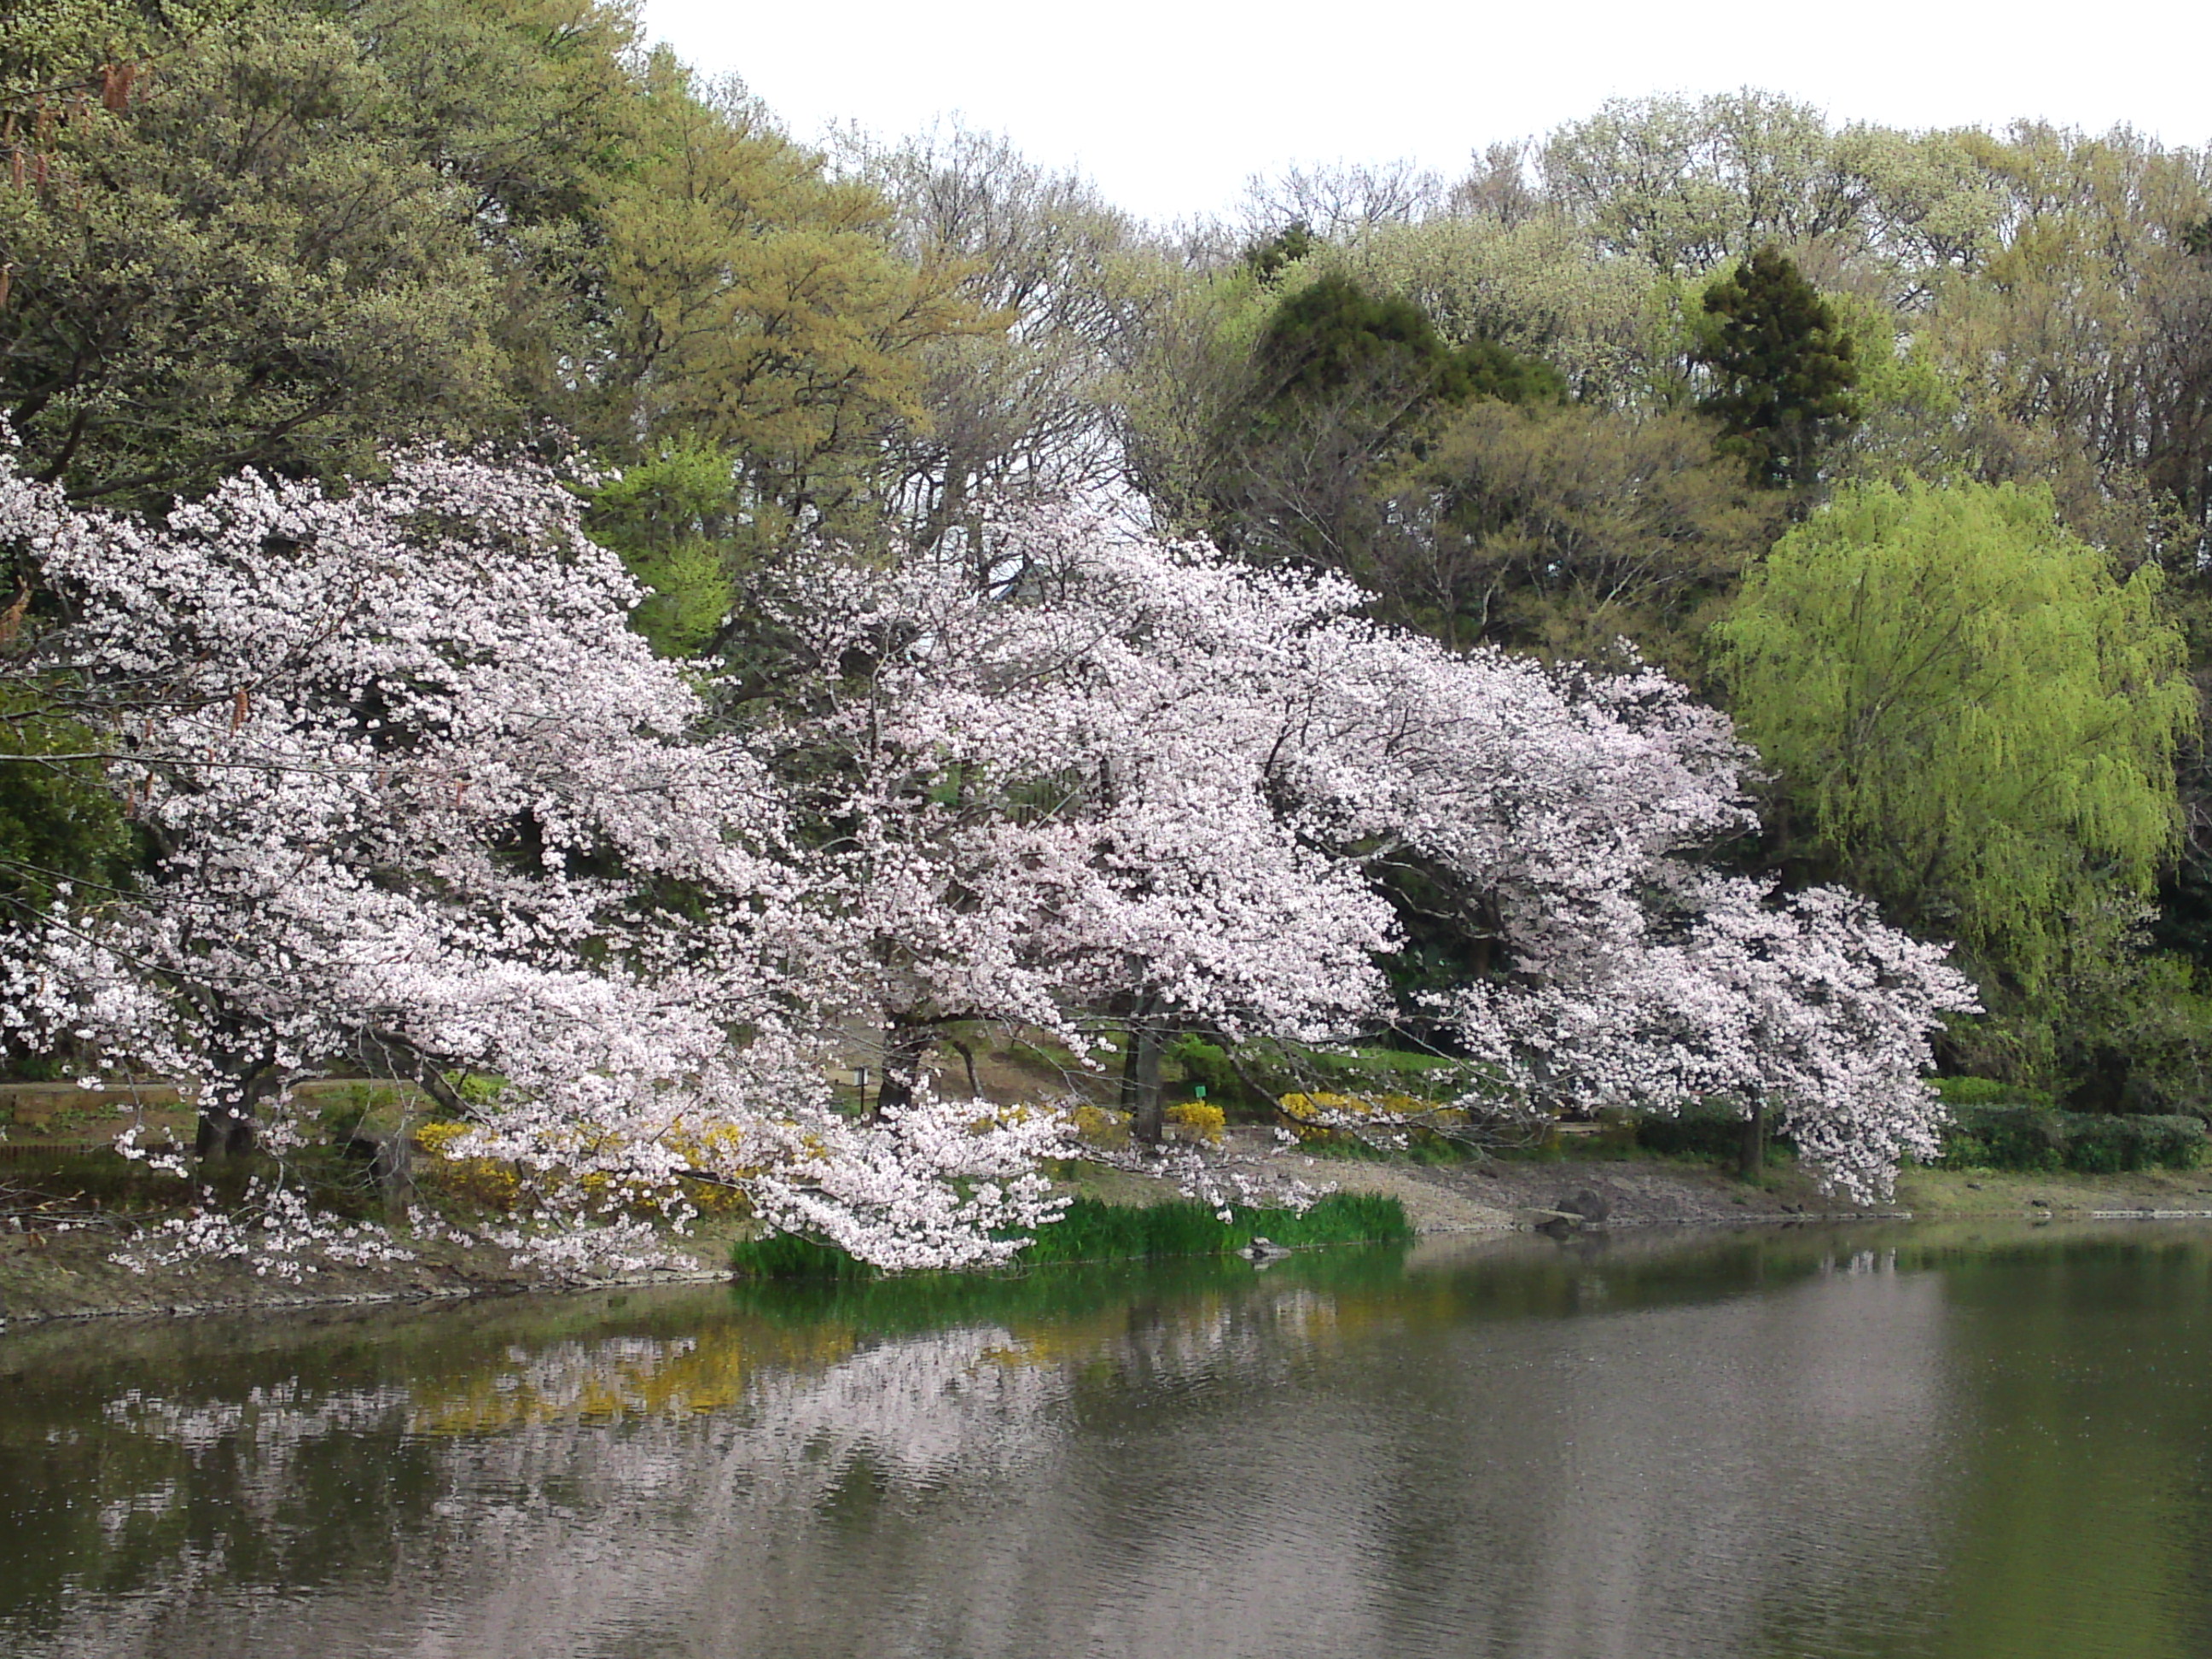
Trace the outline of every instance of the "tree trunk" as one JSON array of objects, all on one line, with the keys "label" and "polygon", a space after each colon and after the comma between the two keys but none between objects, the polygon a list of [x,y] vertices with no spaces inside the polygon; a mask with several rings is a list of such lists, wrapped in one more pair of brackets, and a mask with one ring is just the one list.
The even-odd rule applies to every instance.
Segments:
[{"label": "tree trunk", "polygon": [[1766,1134],[1765,1109],[1762,1101],[1752,1103],[1744,1121],[1741,1146],[1741,1173],[1746,1176],[1757,1175],[1763,1168]]},{"label": "tree trunk", "polygon": [[1162,1035],[1155,1026],[1140,1019],[1131,1021],[1127,1032],[1121,1087],[1121,1107],[1131,1114],[1133,1135],[1139,1142],[1157,1146],[1164,1136],[1164,1105],[1160,1076]]},{"label": "tree trunk", "polygon": [[265,1068],[254,1071],[240,1080],[237,1094],[224,1102],[203,1101],[195,1135],[195,1158],[201,1162],[248,1158],[257,1150],[257,1107],[275,1083],[274,1074]]},{"label": "tree trunk", "polygon": [[911,1104],[936,1044],[936,1032],[929,1026],[893,1019],[885,1030],[882,1060],[882,1073],[875,1102],[867,1115],[869,1121],[879,1119],[885,1111],[902,1109]]}]

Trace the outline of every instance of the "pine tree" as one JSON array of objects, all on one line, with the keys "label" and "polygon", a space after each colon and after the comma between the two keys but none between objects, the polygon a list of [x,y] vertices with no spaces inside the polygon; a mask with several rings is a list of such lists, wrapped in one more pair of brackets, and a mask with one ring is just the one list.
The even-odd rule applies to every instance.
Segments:
[{"label": "pine tree", "polygon": [[1852,394],[1859,379],[1852,341],[1841,331],[1832,310],[1785,255],[1769,246],[1707,289],[1703,303],[1709,326],[1693,356],[1712,371],[1715,385],[1700,405],[1723,424],[1717,449],[1742,459],[1753,483],[1771,488],[1796,488],[1814,481],[1820,452],[1846,434],[1860,420],[1861,408]]}]

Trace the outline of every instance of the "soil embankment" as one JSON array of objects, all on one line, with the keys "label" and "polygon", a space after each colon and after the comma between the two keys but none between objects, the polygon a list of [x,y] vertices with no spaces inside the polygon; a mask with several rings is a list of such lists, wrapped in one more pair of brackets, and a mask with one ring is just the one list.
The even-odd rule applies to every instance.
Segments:
[{"label": "soil embankment", "polygon": [[103,1229],[47,1231],[34,1228],[0,1234],[0,1324],[107,1316],[174,1316],[203,1313],[274,1310],[295,1307],[437,1299],[574,1287],[580,1284],[656,1283],[726,1277],[727,1238],[672,1241],[679,1264],[672,1268],[580,1281],[516,1266],[504,1249],[480,1244],[410,1241],[416,1260],[363,1267],[327,1266],[293,1281],[256,1273],[246,1262],[222,1260],[142,1270],[113,1261],[126,1236]]}]

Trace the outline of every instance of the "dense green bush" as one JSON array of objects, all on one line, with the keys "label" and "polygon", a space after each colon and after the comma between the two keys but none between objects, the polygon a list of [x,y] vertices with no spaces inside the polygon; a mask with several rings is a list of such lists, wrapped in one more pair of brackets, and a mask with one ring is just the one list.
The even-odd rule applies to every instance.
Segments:
[{"label": "dense green bush", "polygon": [[1954,1104],[1939,1168],[2113,1173],[2157,1168],[2192,1169],[2203,1161],[2209,1142],[2205,1124],[2197,1117],[2095,1115],[2062,1112],[2041,1106]]},{"label": "dense green bush", "polygon": [[1181,1068],[1187,1083],[1204,1086],[1207,1101],[1224,1109],[1254,1109],[1271,1105],[1245,1085],[1224,1048],[1194,1036],[1184,1036],[1170,1043],[1164,1051],[1164,1059]]},{"label": "dense green bush", "polygon": [[2048,1091],[2028,1088],[1992,1078],[1962,1076],[1938,1078],[1931,1080],[1939,1097],[1950,1108],[2002,1105],[2030,1105],[2048,1108],[2055,1103]]}]

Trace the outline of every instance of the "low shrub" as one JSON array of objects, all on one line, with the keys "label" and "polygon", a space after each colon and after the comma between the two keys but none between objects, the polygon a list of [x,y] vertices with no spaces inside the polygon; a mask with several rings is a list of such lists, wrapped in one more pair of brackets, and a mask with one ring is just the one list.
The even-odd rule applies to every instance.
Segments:
[{"label": "low shrub", "polygon": [[1216,1144],[1221,1143],[1225,1133],[1225,1115],[1221,1107],[1207,1102],[1194,1101],[1170,1106],[1164,1115],[1168,1122],[1181,1127],[1192,1138]]},{"label": "low shrub", "polygon": [[1930,1079],[1938,1097],[1949,1107],[2007,1105],[2052,1106],[2055,1101],[2048,1091],[2023,1086],[1986,1077],[1959,1076]]},{"label": "low shrub", "polygon": [[474,1127],[462,1122],[445,1121],[419,1125],[414,1134],[415,1142],[429,1158],[416,1171],[425,1182],[470,1203],[503,1212],[514,1211],[523,1194],[520,1174],[514,1164],[487,1158],[454,1155],[449,1149]]},{"label": "low shrub", "polygon": [[1186,1082],[1204,1087],[1208,1101],[1218,1107],[1251,1111],[1263,1109],[1268,1103],[1247,1085],[1223,1047],[1194,1036],[1182,1036],[1168,1043],[1163,1051],[1163,1059],[1179,1068]]},{"label": "low shrub", "polygon": [[1072,1115],[1074,1128],[1080,1139],[1100,1147],[1111,1150],[1127,1148],[1132,1138],[1132,1122],[1130,1114],[1088,1103],[1078,1104]]},{"label": "low shrub", "polygon": [[2062,1112],[2045,1106],[1953,1104],[1937,1167],[2050,1172],[2064,1170],[2089,1174],[2130,1172],[2155,1168],[2186,1170],[2200,1166],[2212,1144],[2204,1123],[2194,1116],[2100,1115]]}]

